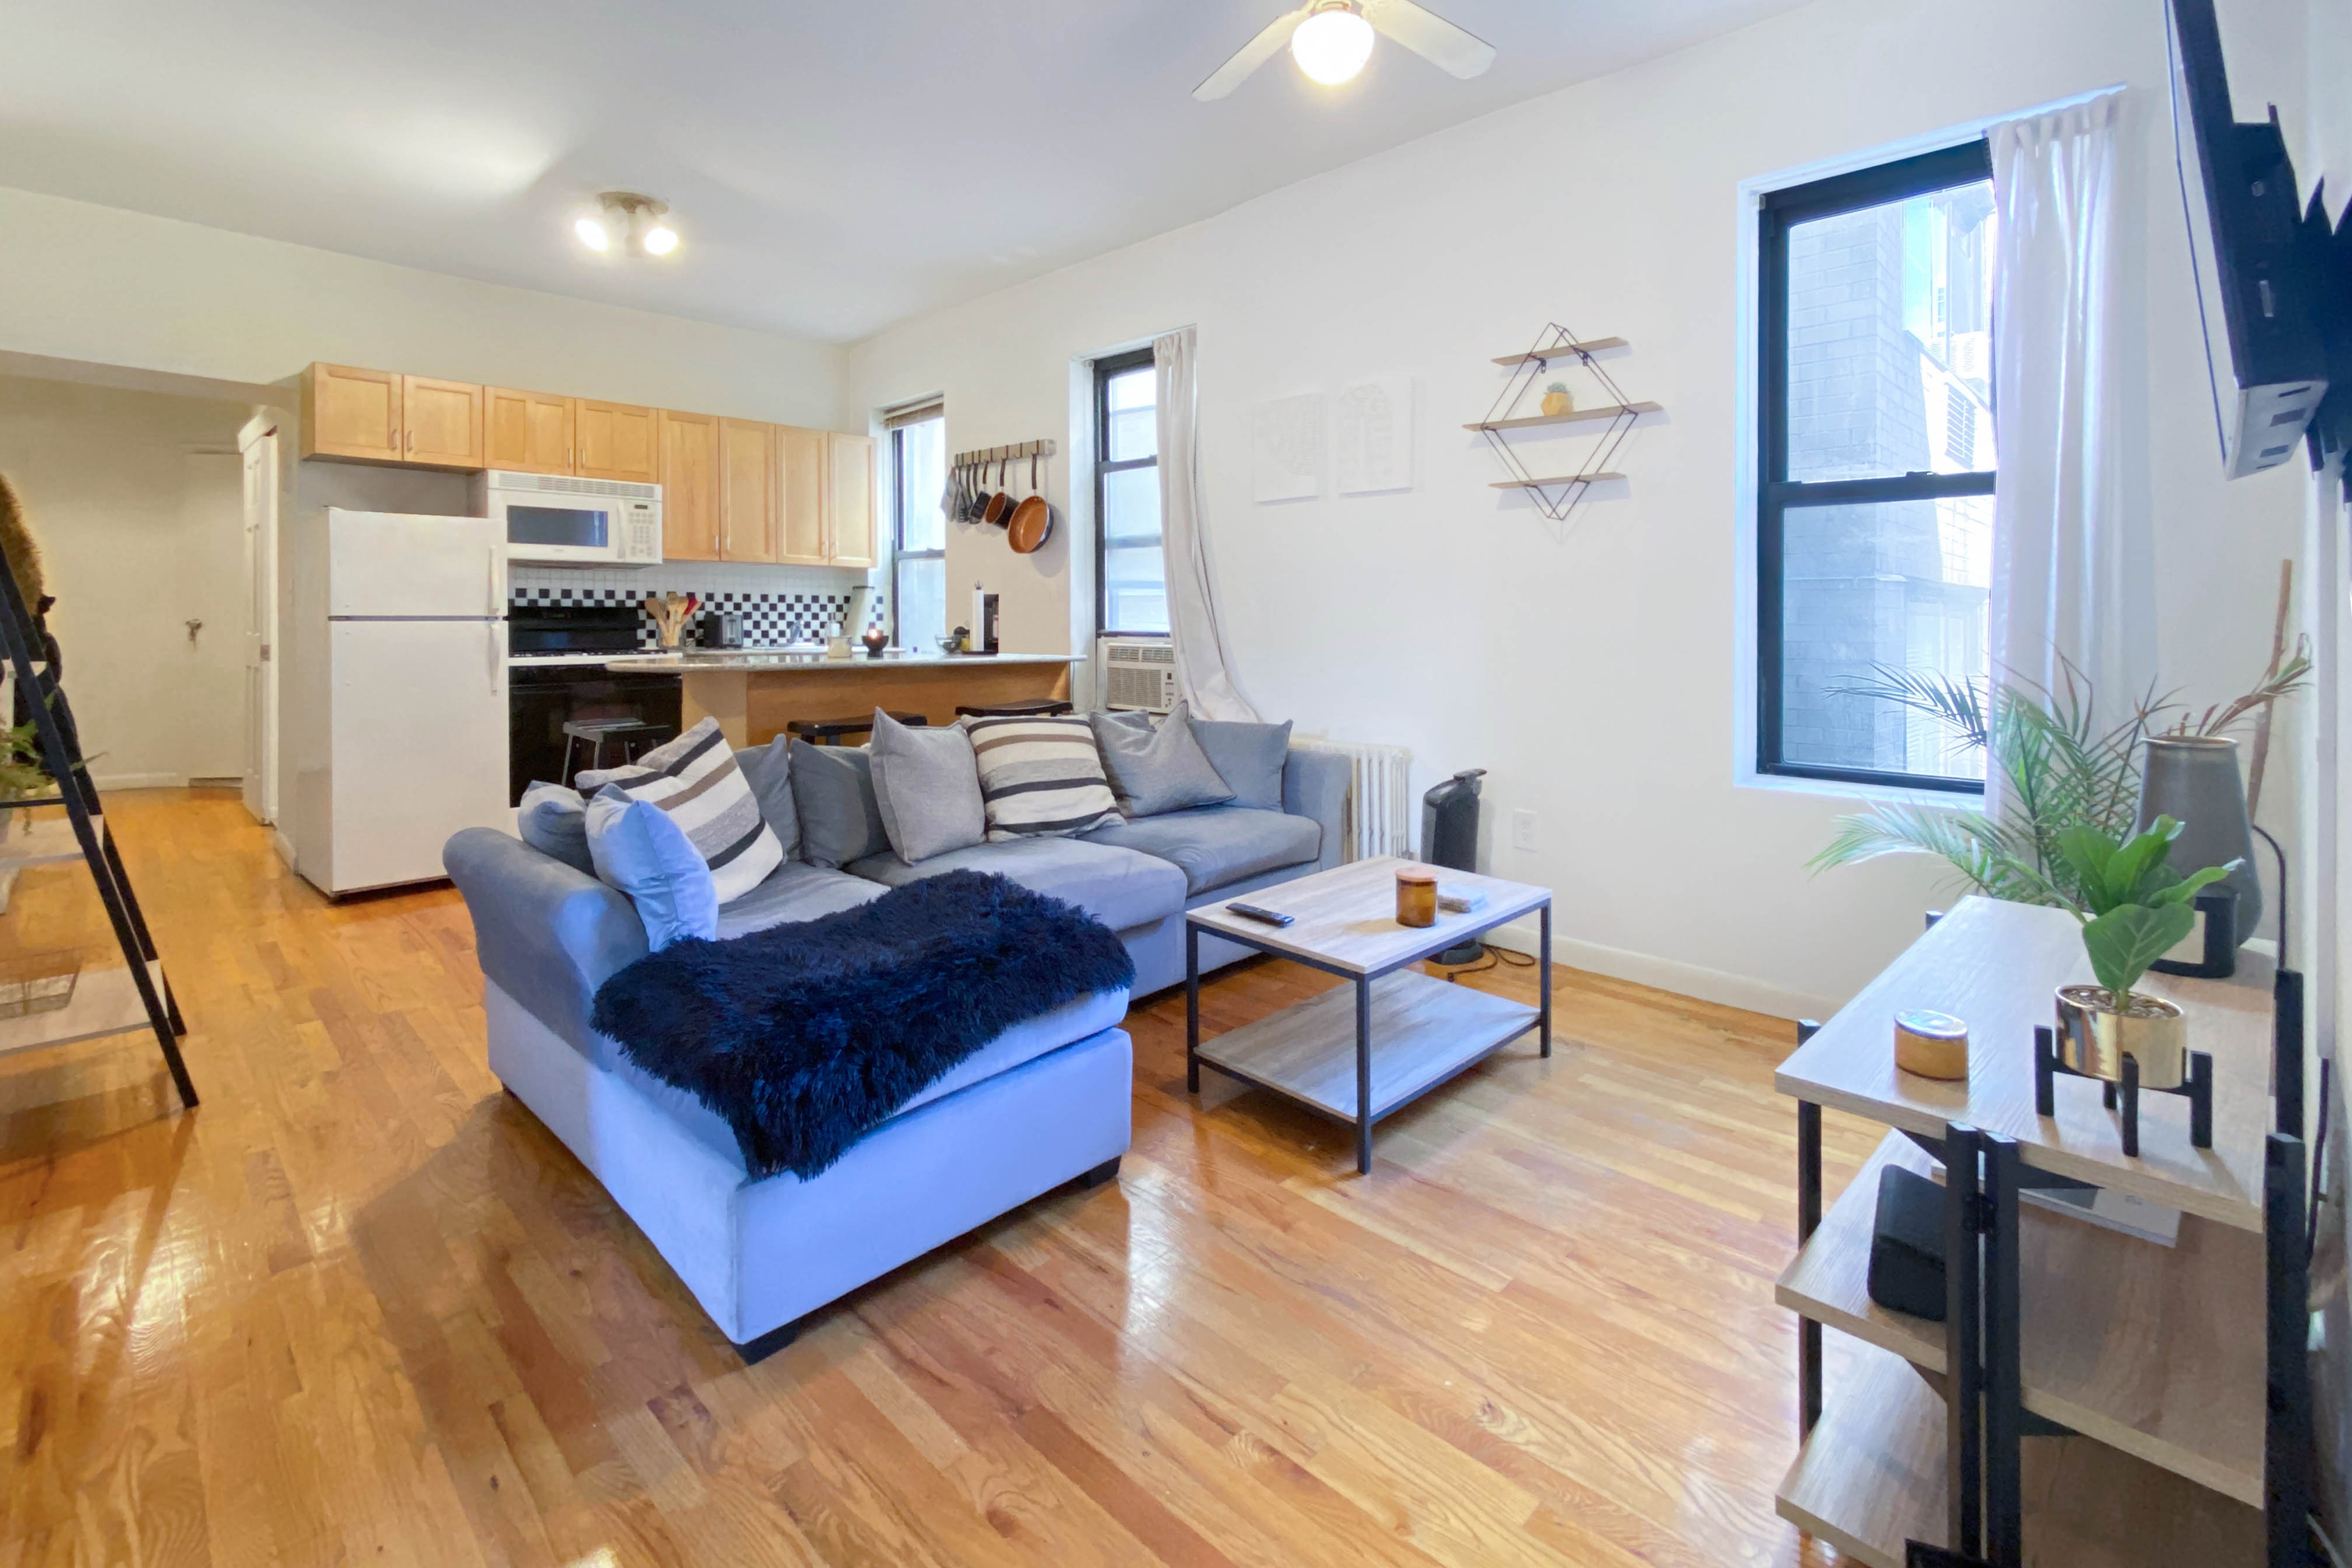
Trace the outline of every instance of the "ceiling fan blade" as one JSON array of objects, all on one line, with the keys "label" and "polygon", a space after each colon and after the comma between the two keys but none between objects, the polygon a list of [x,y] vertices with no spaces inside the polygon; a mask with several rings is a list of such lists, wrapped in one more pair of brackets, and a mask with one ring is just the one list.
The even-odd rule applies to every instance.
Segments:
[{"label": "ceiling fan blade", "polygon": [[1199,101],[1212,101],[1228,95],[1243,81],[1283,48],[1308,11],[1303,7],[1279,16],[1195,89],[1192,96]]},{"label": "ceiling fan blade", "polygon": [[1377,30],[1458,79],[1467,79],[1483,74],[1493,63],[1497,53],[1492,46],[1411,0],[1360,0],[1363,16]]}]

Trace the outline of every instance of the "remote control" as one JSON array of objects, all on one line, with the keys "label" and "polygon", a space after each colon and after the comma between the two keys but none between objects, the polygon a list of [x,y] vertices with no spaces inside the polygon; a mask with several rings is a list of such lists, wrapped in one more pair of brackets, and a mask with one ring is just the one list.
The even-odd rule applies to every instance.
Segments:
[{"label": "remote control", "polygon": [[1286,927],[1294,922],[1295,917],[1252,904],[1234,902],[1225,906],[1232,914],[1276,927]]}]

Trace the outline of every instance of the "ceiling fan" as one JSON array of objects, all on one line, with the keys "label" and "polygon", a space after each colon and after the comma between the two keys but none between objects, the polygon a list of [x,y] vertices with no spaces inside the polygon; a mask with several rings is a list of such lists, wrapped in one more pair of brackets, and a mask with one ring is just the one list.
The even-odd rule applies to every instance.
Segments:
[{"label": "ceiling fan", "polygon": [[1410,0],[1311,0],[1306,5],[1277,17],[1193,90],[1194,99],[1206,102],[1225,97],[1287,43],[1299,68],[1309,78],[1325,85],[1339,85],[1357,76],[1373,50],[1375,30],[1464,80],[1483,74],[1496,58],[1494,47]]}]

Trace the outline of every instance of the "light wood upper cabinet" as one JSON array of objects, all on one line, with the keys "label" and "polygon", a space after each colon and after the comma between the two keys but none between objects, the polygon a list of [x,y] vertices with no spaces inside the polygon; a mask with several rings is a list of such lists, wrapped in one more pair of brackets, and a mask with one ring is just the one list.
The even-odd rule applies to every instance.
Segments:
[{"label": "light wood upper cabinet", "polygon": [[402,378],[398,374],[313,363],[302,381],[301,457],[331,457],[387,462],[403,461]]},{"label": "light wood upper cabinet", "polygon": [[567,475],[572,473],[574,456],[574,398],[495,387],[485,389],[486,467],[504,470]]},{"label": "light wood upper cabinet", "polygon": [[778,562],[802,565],[827,565],[827,433],[793,426],[778,426],[776,433],[780,526]]},{"label": "light wood upper cabinet", "polygon": [[716,416],[662,411],[658,421],[664,552],[665,560],[713,561],[720,559],[719,421]]},{"label": "light wood upper cabinet", "polygon": [[483,389],[480,385],[408,375],[402,377],[403,460],[409,463],[477,470],[484,467]]},{"label": "light wood upper cabinet", "polygon": [[575,402],[574,422],[577,453],[574,471],[583,477],[630,482],[658,483],[655,409],[582,399]]},{"label": "light wood upper cabinet", "polygon": [[877,559],[875,462],[877,444],[872,437],[830,432],[826,434],[829,484],[826,511],[828,520],[827,557],[832,564],[871,567]]},{"label": "light wood upper cabinet", "polygon": [[772,563],[779,558],[774,426],[761,423],[722,418],[719,429],[719,556],[727,561]]}]

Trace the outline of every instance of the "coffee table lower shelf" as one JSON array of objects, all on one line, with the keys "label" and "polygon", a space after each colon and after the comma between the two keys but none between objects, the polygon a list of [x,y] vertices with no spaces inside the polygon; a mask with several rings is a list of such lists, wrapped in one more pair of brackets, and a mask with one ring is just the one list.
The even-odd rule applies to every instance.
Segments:
[{"label": "coffee table lower shelf", "polygon": [[[1913,1366],[1890,1352],[1860,1344],[1825,1400],[1823,1413],[1777,1493],[1780,1516],[1872,1568],[1904,1568],[1906,1540],[1945,1544],[1948,1533],[1944,1401]],[[2089,1437],[2035,1438],[2024,1447],[2024,1537],[2027,1568],[2146,1568],[2157,1564],[2195,1564],[2201,1568],[2252,1568],[2263,1560],[2263,1515],[2205,1488],[2182,1484],[2165,1471]]]},{"label": "coffee table lower shelf", "polygon": [[[1370,1120],[1375,1122],[1540,1023],[1540,1009],[1411,970],[1399,970],[1370,982]],[[1197,1057],[1202,1065],[1276,1092],[1352,1125],[1359,1120],[1357,984],[1342,984],[1265,1018],[1200,1042]]]}]

